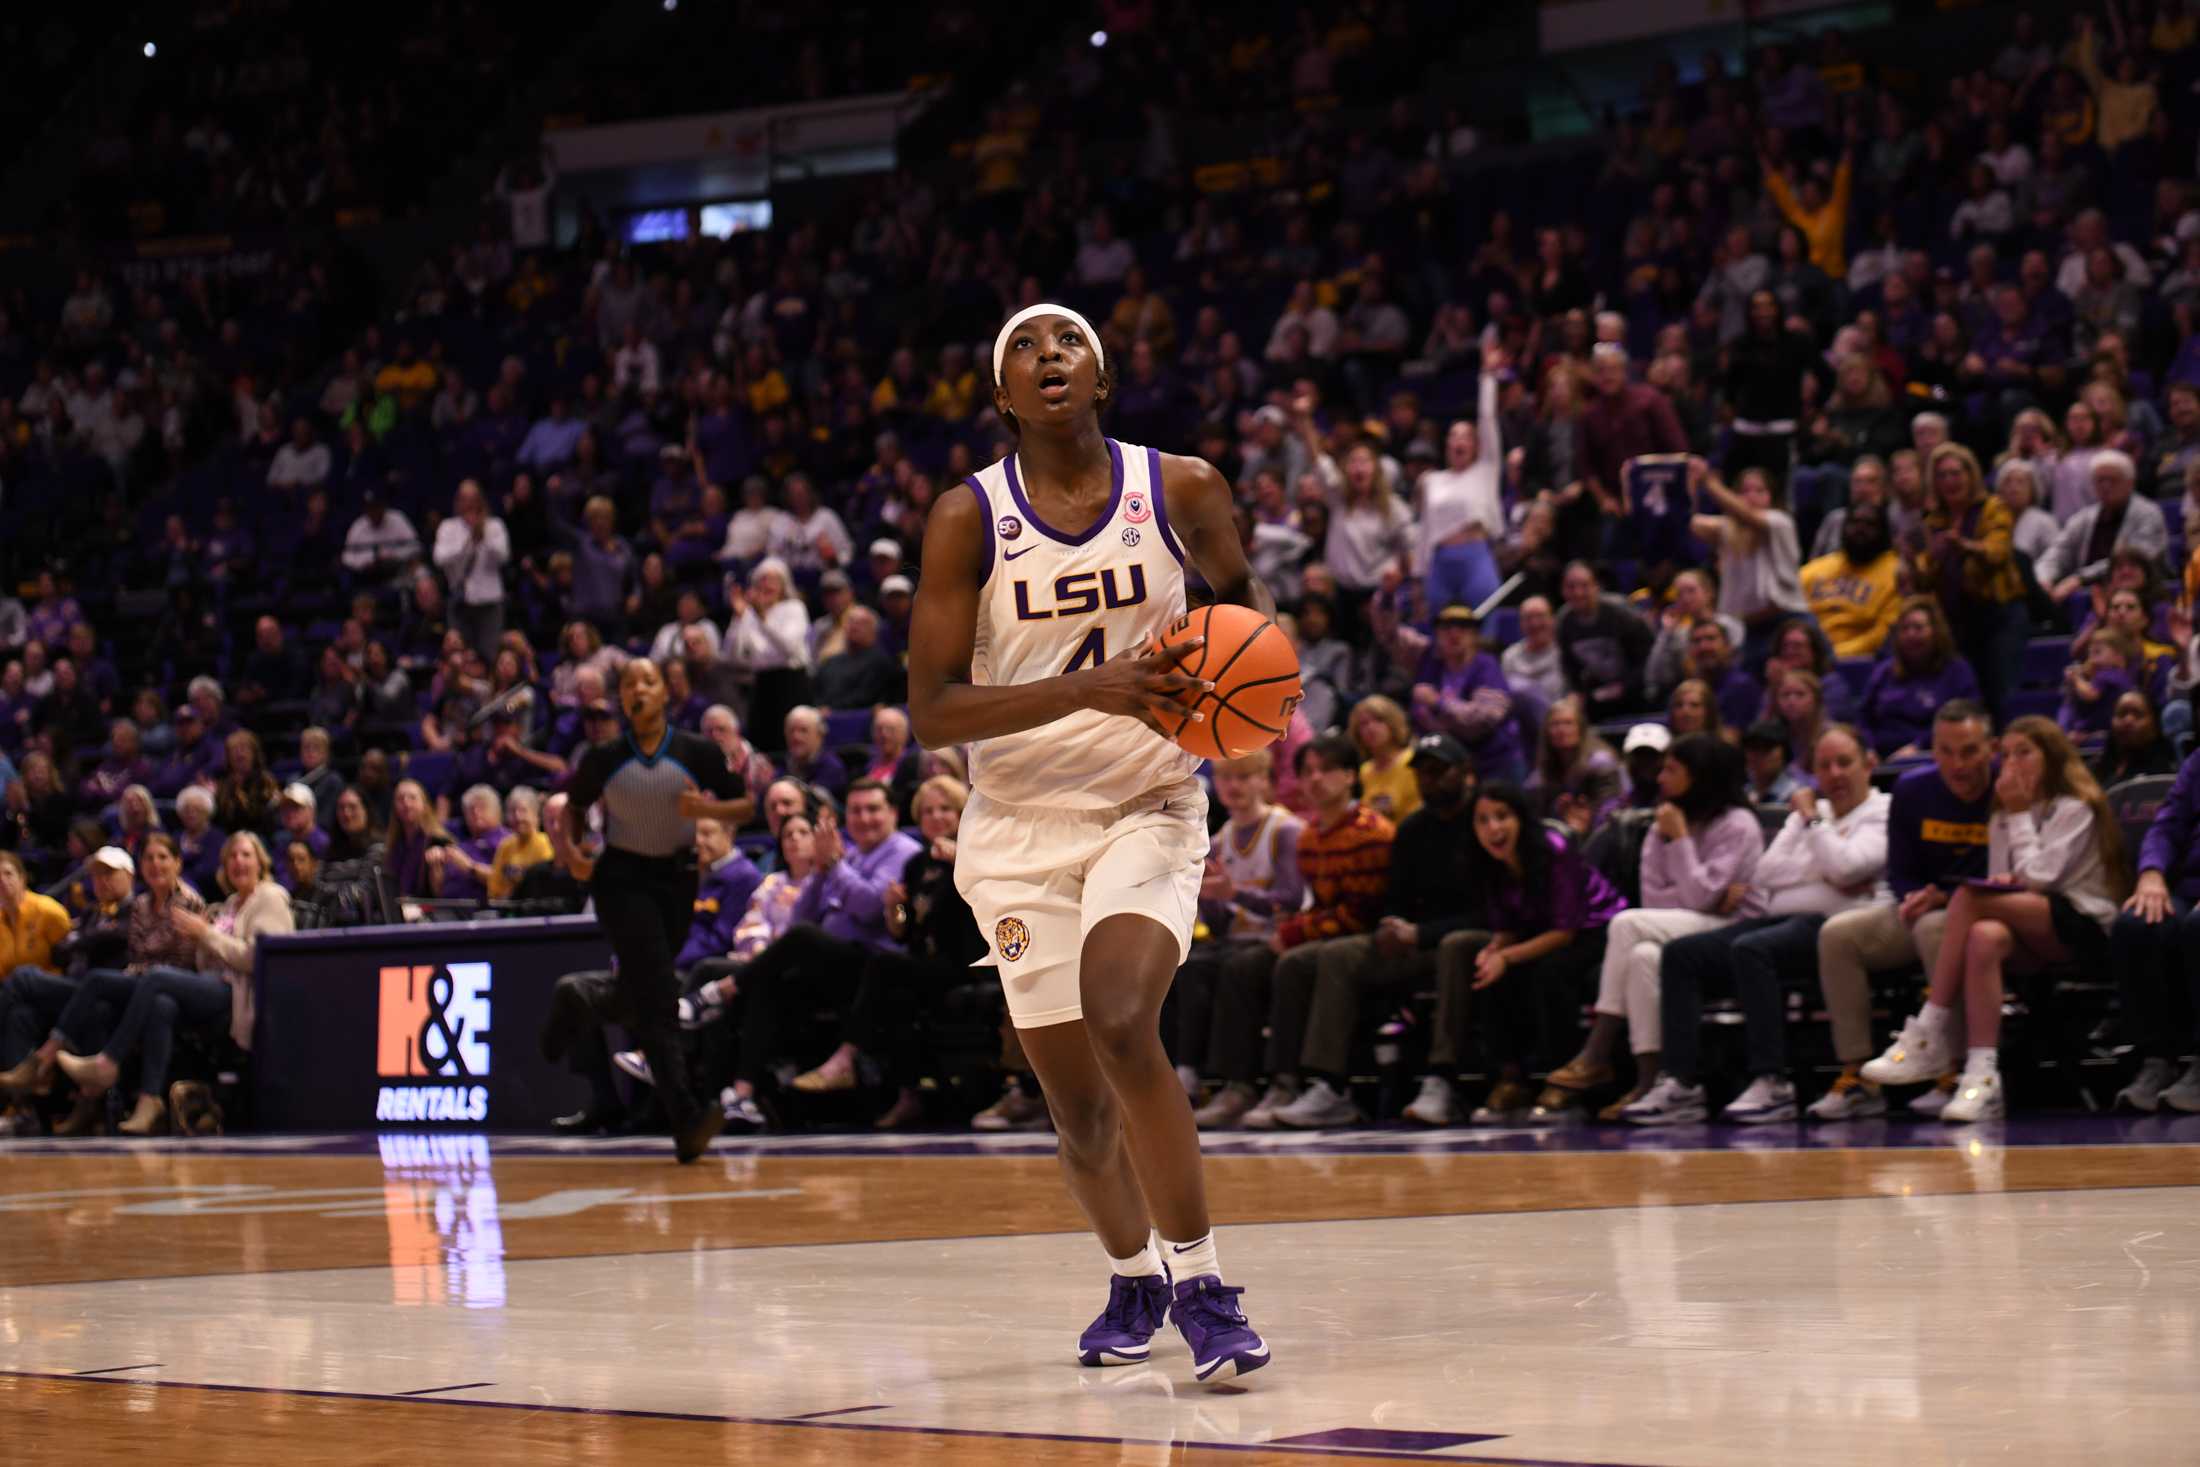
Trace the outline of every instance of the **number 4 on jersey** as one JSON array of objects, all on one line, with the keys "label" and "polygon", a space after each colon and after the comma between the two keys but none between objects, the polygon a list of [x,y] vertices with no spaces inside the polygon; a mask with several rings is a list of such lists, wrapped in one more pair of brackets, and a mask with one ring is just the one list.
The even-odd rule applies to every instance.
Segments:
[{"label": "number 4 on jersey", "polygon": [[1063,669],[1063,674],[1073,673],[1088,665],[1095,666],[1103,664],[1107,659],[1105,648],[1105,628],[1095,627],[1086,634]]}]

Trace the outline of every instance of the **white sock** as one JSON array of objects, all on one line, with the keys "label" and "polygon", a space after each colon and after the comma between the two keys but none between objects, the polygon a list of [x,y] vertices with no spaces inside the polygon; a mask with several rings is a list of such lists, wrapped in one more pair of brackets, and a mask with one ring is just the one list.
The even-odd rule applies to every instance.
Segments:
[{"label": "white sock", "polygon": [[1216,1245],[1211,1231],[1197,1240],[1184,1243],[1169,1242],[1165,1244],[1168,1263],[1174,1278],[1179,1283],[1201,1276],[1219,1276]]},{"label": "white sock", "polygon": [[1112,1270],[1118,1276],[1135,1278],[1161,1275],[1163,1271],[1162,1262],[1151,1241],[1129,1258],[1110,1258]]},{"label": "white sock", "polygon": [[1974,1074],[1982,1074],[1998,1072],[1998,1046],[1971,1046],[1967,1052],[1965,1071]]},{"label": "white sock", "polygon": [[1928,999],[1923,1006],[1920,1016],[1928,1030],[1937,1034],[1945,1032],[1953,1020],[1953,1010]]}]

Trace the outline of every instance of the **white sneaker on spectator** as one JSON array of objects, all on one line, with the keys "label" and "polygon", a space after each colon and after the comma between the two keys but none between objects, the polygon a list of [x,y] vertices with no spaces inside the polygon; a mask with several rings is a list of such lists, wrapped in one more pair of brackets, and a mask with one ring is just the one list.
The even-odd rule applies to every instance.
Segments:
[{"label": "white sneaker on spectator", "polygon": [[1358,1124],[1364,1117],[1348,1095],[1341,1094],[1326,1081],[1317,1079],[1310,1084],[1297,1099],[1274,1114],[1277,1125],[1294,1129],[1314,1129]]},{"label": "white sneaker on spectator", "polygon": [[1798,1113],[1794,1085],[1783,1077],[1761,1075],[1721,1112],[1726,1121],[1749,1125],[1796,1121]]},{"label": "white sneaker on spectator", "polygon": [[1636,1126],[1660,1126],[1704,1121],[1708,1114],[1705,1092],[1700,1085],[1686,1085],[1670,1074],[1664,1074],[1642,1097],[1626,1106],[1621,1113],[1623,1119]]},{"label": "white sneaker on spectator", "polygon": [[1961,1056],[1946,1031],[1946,1026],[1930,1024],[1922,1013],[1912,1016],[1887,1050],[1880,1056],[1865,1063],[1860,1072],[1864,1079],[1880,1085],[1917,1083],[1932,1079],[1955,1067]]},{"label": "white sneaker on spectator", "polygon": [[721,1092],[720,1101],[722,1112],[728,1124],[745,1126],[754,1132],[767,1129],[768,1119],[753,1097],[740,1096],[729,1085]]},{"label": "white sneaker on spectator", "polygon": [[1927,1118],[1936,1118],[1940,1117],[1956,1092],[1958,1075],[1953,1071],[1942,1074],[1935,1084],[1911,1099],[1906,1106],[1912,1114]]},{"label": "white sneaker on spectator", "polygon": [[1405,1119],[1433,1127],[1444,1127],[1456,1124],[1457,1112],[1452,1083],[1444,1077],[1431,1075],[1423,1077],[1417,1098],[1403,1109]]},{"label": "white sneaker on spectator", "polygon": [[1879,1088],[1865,1081],[1855,1069],[1846,1069],[1826,1092],[1807,1108],[1807,1113],[1814,1121],[1833,1122],[1881,1117],[1888,1111],[1887,1101]]},{"label": "white sneaker on spectator", "polygon": [[654,1083],[648,1059],[642,1051],[637,1049],[616,1052],[612,1056],[612,1062],[618,1069],[641,1083],[650,1085]]},{"label": "white sneaker on spectator", "polygon": [[2162,1093],[2161,1100],[2172,1108],[2185,1113],[2200,1113],[2200,1059],[2194,1059],[2177,1082]]},{"label": "white sneaker on spectator", "polygon": [[2175,1067],[2169,1059],[2151,1058],[2145,1061],[2132,1081],[2116,1094],[2114,1105],[2152,1115],[2159,1108],[2165,1091],[2172,1087],[2176,1080]]},{"label": "white sneaker on spectator", "polygon": [[1984,1063],[1967,1067],[1958,1080],[1955,1092],[1941,1112],[1941,1119],[1947,1124],[1965,1124],[1979,1121],[2003,1119],[2005,1112],[2005,1103],[1998,1066]]},{"label": "white sneaker on spectator", "polygon": [[1258,1102],[1241,1117],[1240,1124],[1247,1129],[1276,1129],[1279,1123],[1277,1119],[1279,1113],[1298,1099],[1299,1092],[1295,1086],[1276,1082],[1271,1084]]}]

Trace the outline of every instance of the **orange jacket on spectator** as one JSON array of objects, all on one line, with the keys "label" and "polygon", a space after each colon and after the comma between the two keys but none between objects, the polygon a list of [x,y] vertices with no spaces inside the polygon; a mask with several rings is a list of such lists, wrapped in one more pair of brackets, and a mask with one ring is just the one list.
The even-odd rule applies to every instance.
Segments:
[{"label": "orange jacket on spectator", "polygon": [[1312,905],[1278,924],[1278,936],[1286,948],[1319,939],[1370,931],[1375,925],[1387,887],[1395,826],[1372,808],[1361,803],[1340,823],[1326,830],[1310,823],[1300,838],[1299,863]]}]

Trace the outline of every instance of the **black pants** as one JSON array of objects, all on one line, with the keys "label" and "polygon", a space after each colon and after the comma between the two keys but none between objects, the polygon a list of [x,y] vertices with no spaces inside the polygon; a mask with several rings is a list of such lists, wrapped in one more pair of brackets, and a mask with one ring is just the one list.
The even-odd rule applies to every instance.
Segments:
[{"label": "black pants", "polygon": [[1490,933],[1467,929],[1447,935],[1438,948],[1439,1002],[1432,1029],[1428,1073],[1445,1076],[1456,1073],[1478,1052],[1489,1075],[1502,1075],[1511,1065],[1531,1073],[1551,1069],[1579,1044],[1581,1007],[1594,993],[1606,946],[1605,928],[1578,931],[1573,941],[1539,958],[1508,967],[1497,982],[1480,991],[1473,987],[1475,957],[1491,940]]},{"label": "black pants", "polygon": [[784,1055],[790,1031],[822,1007],[847,1007],[861,984],[871,951],[862,945],[832,938],[816,925],[804,923],[792,927],[743,968],[737,983],[746,1000],[735,1077],[761,1088],[770,1077],[772,1065]]},{"label": "black pants", "polygon": [[2124,1033],[2142,1059],[2175,1059],[2194,1035],[2194,1019],[2200,1016],[2200,912],[2173,895],[2170,911],[2161,922],[2149,924],[2134,913],[2120,913],[2109,931],[2111,961],[2122,995]]},{"label": "black pants", "polygon": [[553,991],[550,1016],[541,1040],[544,1057],[553,1062],[569,1058],[572,1070],[589,1081],[592,1110],[600,1116],[616,1115],[625,1109],[613,1078],[605,1026],[615,1024],[631,1029],[632,1017],[623,990],[612,970],[586,970],[561,975]]},{"label": "black pants", "polygon": [[876,950],[867,956],[844,1028],[846,1040],[879,1063],[889,1084],[912,1088],[922,1077],[925,1056],[923,1040],[925,1019],[945,994],[972,981],[970,969],[923,962],[902,953]]},{"label": "black pants", "polygon": [[1751,1076],[1782,1076],[1787,1072],[1785,979],[1807,984],[1815,981],[1818,934],[1825,917],[1810,914],[1750,919],[1672,941],[1663,949],[1660,970],[1664,1068],[1686,1084],[1699,1078],[1702,1006],[1706,993],[1731,990],[1744,1011],[1746,1063]]},{"label": "black pants", "polygon": [[690,1085],[677,1019],[678,982],[673,959],[687,939],[697,886],[695,869],[674,859],[641,857],[613,848],[599,858],[591,885],[597,916],[615,955],[615,981],[627,1028],[649,1060],[658,1095],[674,1131],[686,1129],[699,1107]]},{"label": "black pants", "polygon": [[[1268,1074],[1296,1073],[1298,1066],[1297,1042],[1304,1032],[1306,995],[1284,1013],[1275,1012],[1274,977],[1280,956],[1264,944],[1237,944],[1216,971],[1208,1070],[1228,1082],[1250,1086],[1268,1065]],[[1272,1032],[1264,1043],[1264,1030],[1289,1031],[1290,1042],[1277,1041]],[[1179,1003],[1189,1002],[1189,993]]]},{"label": "black pants", "polygon": [[[1213,1050],[1216,1015],[1226,984],[1231,992],[1231,1022],[1248,1030],[1238,1041],[1223,1046],[1222,1058],[1244,1070],[1257,1052],[1260,1024],[1265,1015],[1267,986],[1277,958],[1262,942],[1213,941],[1196,943],[1175,977],[1172,993],[1174,1000],[1173,1063],[1201,1067],[1218,1058]],[[1229,1073],[1218,1067],[1215,1074]]]}]

